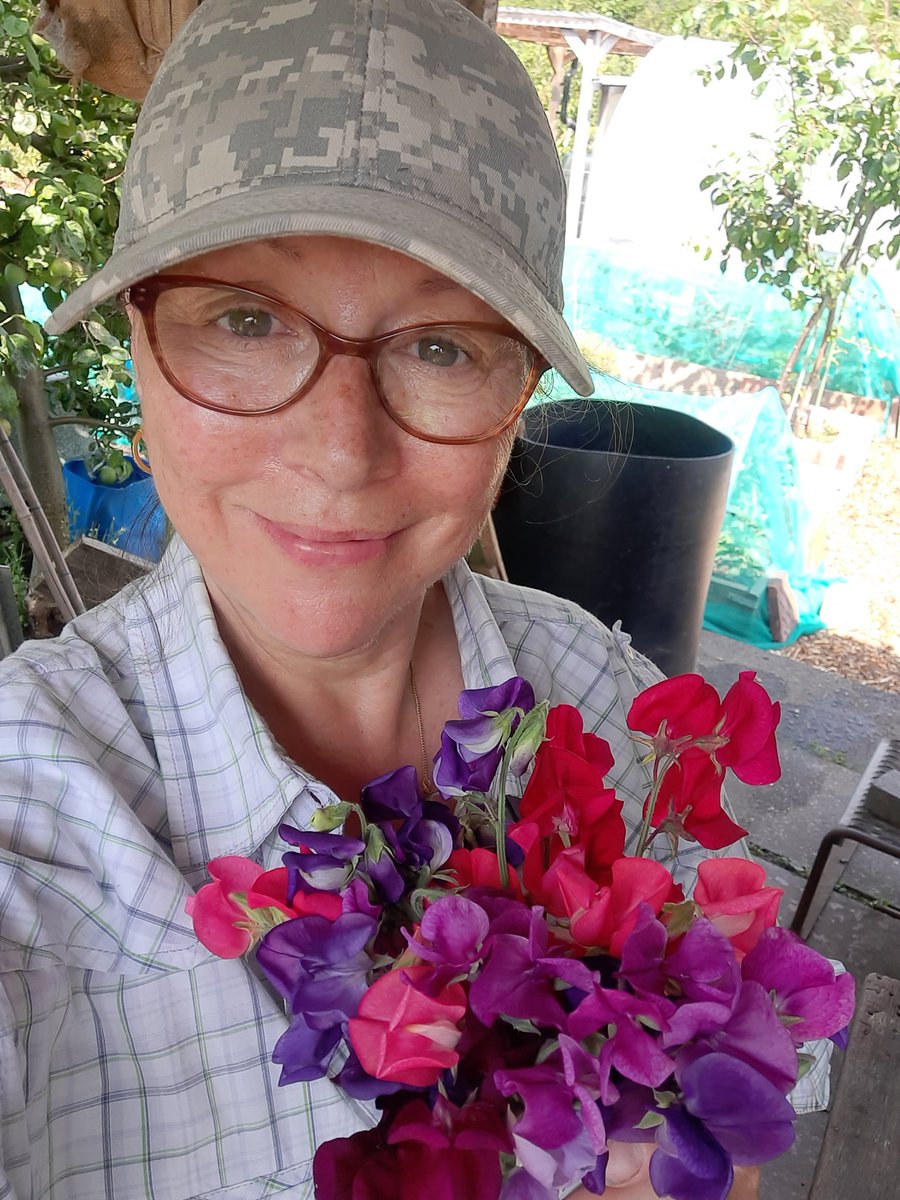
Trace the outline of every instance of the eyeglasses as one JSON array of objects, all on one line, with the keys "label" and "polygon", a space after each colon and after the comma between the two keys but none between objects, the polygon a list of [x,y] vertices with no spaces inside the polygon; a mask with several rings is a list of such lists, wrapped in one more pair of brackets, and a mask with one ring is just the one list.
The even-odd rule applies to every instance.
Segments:
[{"label": "eyeglasses", "polygon": [[124,297],[142,314],[153,355],[163,376],[185,399],[211,410],[249,417],[276,412],[299,400],[319,378],[332,358],[346,355],[367,360],[380,402],[397,425],[413,436],[432,443],[465,444],[486,440],[508,428],[521,413],[548,364],[525,342],[500,325],[471,322],[422,324],[394,330],[371,339],[346,338],[332,333],[300,311],[269,295],[198,277],[167,274],[130,286]]}]

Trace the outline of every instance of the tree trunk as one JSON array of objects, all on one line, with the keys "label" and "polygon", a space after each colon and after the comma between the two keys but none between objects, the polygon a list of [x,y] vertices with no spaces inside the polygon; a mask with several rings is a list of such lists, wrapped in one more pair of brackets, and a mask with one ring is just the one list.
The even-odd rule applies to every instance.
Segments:
[{"label": "tree trunk", "polygon": [[[60,545],[64,547],[69,544],[69,537],[65,490],[60,461],[51,426],[43,373],[39,365],[34,363],[21,375],[13,373],[11,379],[19,400],[18,433],[24,466]],[[19,325],[17,318],[24,316],[18,289],[0,280],[0,302],[8,315],[7,333],[17,332]]]},{"label": "tree trunk", "polygon": [[825,301],[819,301],[799,336],[795,342],[779,378],[777,388],[783,400],[787,388],[787,383],[799,357],[815,327],[825,306]]}]

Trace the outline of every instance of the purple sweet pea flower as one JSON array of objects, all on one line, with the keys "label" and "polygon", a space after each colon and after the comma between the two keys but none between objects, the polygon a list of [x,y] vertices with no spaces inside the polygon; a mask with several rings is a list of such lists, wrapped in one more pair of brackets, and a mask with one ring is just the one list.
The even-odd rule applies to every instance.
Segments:
[{"label": "purple sweet pea flower", "polygon": [[505,1180],[499,1200],[557,1200],[559,1193],[558,1188],[549,1188],[540,1183],[529,1173],[523,1169],[517,1169]]},{"label": "purple sweet pea flower", "polygon": [[462,692],[459,699],[460,720],[447,722],[442,733],[441,750],[435,758],[435,783],[442,795],[448,798],[471,792],[488,792],[503,756],[505,744],[525,714],[535,706],[534,694],[530,684],[520,677],[514,676],[501,685]]},{"label": "purple sweet pea flower", "polygon": [[[598,1156],[587,1130],[581,1130],[577,1136],[562,1146],[548,1149],[519,1135],[514,1125],[511,1130],[516,1154],[525,1172],[541,1185],[541,1189],[550,1189],[545,1193],[555,1199],[558,1194],[558,1189],[567,1185],[587,1174],[595,1169]],[[545,1192],[541,1191],[536,1194],[542,1196]]]},{"label": "purple sweet pea flower", "polygon": [[283,1067],[278,1086],[284,1086],[292,1083],[310,1081],[324,1076],[342,1034],[341,1026],[337,1024],[324,1029],[312,1029],[301,1015],[294,1017],[289,1028],[276,1042],[272,1055],[272,1062]]},{"label": "purple sweet pea flower", "polygon": [[796,1115],[793,1108],[777,1086],[746,1063],[725,1054],[713,1053],[701,1057],[679,1074],[685,1109],[704,1124],[708,1131],[738,1165],[760,1164],[780,1155],[792,1146],[795,1137],[794,1122]]},{"label": "purple sweet pea flower", "polygon": [[449,858],[459,831],[459,823],[446,804],[423,800],[419,791],[417,771],[411,766],[404,766],[375,780],[362,790],[361,807],[366,820],[377,829],[380,836],[378,853],[373,853],[371,845],[367,857],[367,869],[371,879],[385,899],[396,903],[406,886],[395,864],[415,872],[425,865],[435,871]]},{"label": "purple sweet pea flower", "polygon": [[700,1121],[681,1108],[666,1109],[664,1126],[658,1127],[656,1138],[658,1148],[651,1157],[649,1166],[650,1180],[657,1194],[677,1200],[725,1200],[733,1183],[733,1170],[731,1160],[723,1148]]},{"label": "purple sweet pea flower", "polygon": [[513,1135],[546,1150],[558,1149],[579,1136],[583,1128],[582,1121],[574,1106],[573,1089],[566,1083],[561,1056],[556,1052],[539,1065],[516,1069],[495,1071],[493,1080],[500,1093],[505,1096],[518,1095],[524,1107],[524,1113],[513,1128]]},{"label": "purple sweet pea flower", "polygon": [[855,998],[854,982],[849,974],[836,975],[828,960],[809,947],[787,929],[773,927],[766,930],[755,947],[748,953],[742,965],[743,979],[756,982],[768,992],[774,993],[774,1006],[795,1044],[837,1034],[847,1026],[854,1010]]},{"label": "purple sweet pea flower", "polygon": [[728,1013],[733,1009],[740,986],[740,970],[731,943],[711,921],[701,918],[693,922],[672,954],[667,957],[668,935],[666,928],[653,914],[649,906],[643,903],[635,928],[623,946],[619,976],[627,981],[639,994],[682,997],[689,1001],[711,1003],[724,1007]]},{"label": "purple sweet pea flower", "polygon": [[341,895],[343,913],[361,913],[377,920],[381,913],[381,907],[370,900],[367,884],[363,879],[357,877],[351,880]]},{"label": "purple sweet pea flower", "polygon": [[358,839],[338,834],[299,830],[283,823],[279,828],[279,836],[285,841],[302,849],[305,853],[289,851],[283,855],[283,861],[289,872],[288,902],[290,903],[297,890],[341,891],[352,875],[355,859],[365,851],[365,844]]},{"label": "purple sweet pea flower", "polygon": [[325,1029],[355,1015],[359,1002],[367,987],[367,975],[374,964],[364,948],[375,935],[377,924],[373,918],[361,913],[347,913],[340,916],[333,922],[314,914],[299,917],[277,926],[264,936],[257,950],[257,960],[264,974],[289,1003],[294,1014],[303,1016],[312,1028]]}]

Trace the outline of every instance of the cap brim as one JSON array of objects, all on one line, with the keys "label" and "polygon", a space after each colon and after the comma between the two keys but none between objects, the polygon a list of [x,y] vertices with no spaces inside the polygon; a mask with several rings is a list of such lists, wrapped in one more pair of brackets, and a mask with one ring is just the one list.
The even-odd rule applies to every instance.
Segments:
[{"label": "cap brim", "polygon": [[136,282],[210,250],[262,238],[307,234],[321,234],[359,239],[400,251],[450,278],[483,299],[526,337],[579,395],[589,396],[594,388],[590,372],[565,321],[515,258],[469,221],[408,196],[339,184],[295,186],[284,182],[218,198],[158,224],[137,243],[115,251],[105,266],[62,302],[44,324],[50,334],[63,333],[101,303]]}]

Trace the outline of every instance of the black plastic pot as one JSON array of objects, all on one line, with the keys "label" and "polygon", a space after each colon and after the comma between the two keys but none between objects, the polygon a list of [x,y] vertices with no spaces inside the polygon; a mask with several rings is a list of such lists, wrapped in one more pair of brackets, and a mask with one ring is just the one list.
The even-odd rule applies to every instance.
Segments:
[{"label": "black plastic pot", "polygon": [[734,445],[728,437],[691,416],[661,408],[618,401],[572,400],[539,406],[526,412],[523,434],[517,441],[494,517],[499,543],[511,581],[571,599],[610,625],[619,619],[636,647],[669,675],[695,670],[704,606],[726,502]]}]

